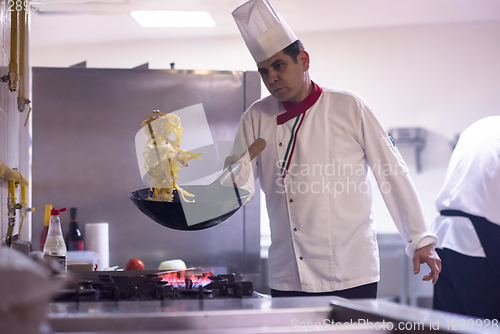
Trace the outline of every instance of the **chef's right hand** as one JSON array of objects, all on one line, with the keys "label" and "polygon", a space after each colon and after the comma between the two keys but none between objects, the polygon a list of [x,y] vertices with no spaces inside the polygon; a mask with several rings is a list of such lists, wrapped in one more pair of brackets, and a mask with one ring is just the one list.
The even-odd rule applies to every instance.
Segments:
[{"label": "chef's right hand", "polygon": [[225,159],[224,168],[223,167],[224,171],[228,166],[233,164],[239,160],[241,158],[238,155],[234,154],[230,156],[229,156]]},{"label": "chef's right hand", "polygon": [[235,185],[239,187],[243,186],[248,180],[252,171],[251,170],[251,164],[248,160],[247,154],[240,158],[238,155],[234,154],[232,156],[228,156],[225,160],[224,166],[224,170],[229,166],[237,163],[241,163],[241,168],[238,173],[234,178],[233,184],[223,184],[227,186],[231,186]]}]

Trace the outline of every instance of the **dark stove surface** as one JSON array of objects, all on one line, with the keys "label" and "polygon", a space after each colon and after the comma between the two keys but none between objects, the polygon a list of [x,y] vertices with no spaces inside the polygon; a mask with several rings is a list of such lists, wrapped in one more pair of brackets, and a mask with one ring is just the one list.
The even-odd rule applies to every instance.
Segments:
[{"label": "dark stove surface", "polygon": [[54,298],[53,302],[121,301],[136,301],[178,299],[199,299],[255,297],[252,282],[246,281],[236,282],[234,274],[212,275],[212,273],[204,273],[199,269],[190,269],[183,271],[164,272],[154,271],[95,272],[79,272],[72,287],[60,291]]}]

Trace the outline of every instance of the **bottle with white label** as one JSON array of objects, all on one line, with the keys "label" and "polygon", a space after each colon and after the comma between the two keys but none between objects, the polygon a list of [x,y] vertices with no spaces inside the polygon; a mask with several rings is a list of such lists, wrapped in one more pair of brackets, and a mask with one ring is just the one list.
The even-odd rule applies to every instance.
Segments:
[{"label": "bottle with white label", "polygon": [[60,222],[59,213],[66,211],[66,207],[58,210],[56,209],[51,209],[51,215],[48,232],[43,251],[45,257],[49,257],[54,260],[55,260],[61,264],[65,274],[67,270],[67,251],[66,246],[63,235]]}]

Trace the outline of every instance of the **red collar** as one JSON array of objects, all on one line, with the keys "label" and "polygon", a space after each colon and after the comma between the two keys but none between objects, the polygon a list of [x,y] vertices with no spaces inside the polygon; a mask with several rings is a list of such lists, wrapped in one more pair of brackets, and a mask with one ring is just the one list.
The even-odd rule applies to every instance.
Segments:
[{"label": "red collar", "polygon": [[277,124],[281,125],[303,113],[304,113],[316,103],[320,96],[323,89],[317,85],[312,81],[313,86],[313,90],[304,100],[297,104],[293,103],[289,101],[282,102],[283,107],[285,108],[286,112],[281,114],[277,116]]}]

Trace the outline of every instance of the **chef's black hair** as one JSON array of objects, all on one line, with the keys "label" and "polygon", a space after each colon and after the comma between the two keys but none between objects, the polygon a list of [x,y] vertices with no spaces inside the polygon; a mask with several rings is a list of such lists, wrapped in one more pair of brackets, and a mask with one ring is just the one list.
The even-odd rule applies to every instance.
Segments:
[{"label": "chef's black hair", "polygon": [[295,63],[299,62],[298,61],[297,58],[300,52],[300,51],[304,51],[305,49],[301,41],[299,40],[297,40],[285,48],[283,51],[285,54],[290,56],[294,62]]}]

